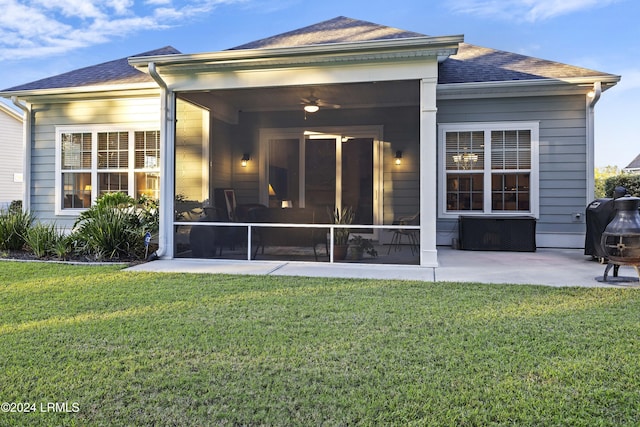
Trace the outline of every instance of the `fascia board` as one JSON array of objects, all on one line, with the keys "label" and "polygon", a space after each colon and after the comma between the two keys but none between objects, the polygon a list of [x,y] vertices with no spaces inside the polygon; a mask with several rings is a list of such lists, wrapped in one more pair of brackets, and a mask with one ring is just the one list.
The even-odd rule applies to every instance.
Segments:
[{"label": "fascia board", "polygon": [[526,96],[544,96],[552,94],[585,94],[592,89],[593,82],[601,82],[603,91],[612,87],[620,80],[620,76],[605,75],[600,76],[560,79],[547,79],[508,81],[441,84],[437,86],[438,99],[455,99],[483,97]]},{"label": "fascia board", "polygon": [[17,121],[21,123],[24,121],[23,116],[21,112],[17,111],[13,108],[1,102],[0,103],[0,110]]},{"label": "fascia board", "polygon": [[231,64],[241,65],[249,67],[263,66],[270,62],[275,62],[281,65],[291,62],[298,62],[302,57],[307,60],[320,59],[324,57],[349,56],[356,58],[360,56],[389,54],[402,51],[407,52],[430,51],[431,56],[444,56],[457,54],[458,44],[464,41],[464,37],[460,35],[436,37],[424,37],[343,43],[325,44],[297,47],[257,49],[233,50],[195,54],[183,54],[136,57],[129,58],[129,64],[137,68],[144,69],[150,62],[154,62],[157,66],[165,68],[175,68],[201,66],[209,68],[221,67],[227,67]]},{"label": "fascia board", "polygon": [[110,92],[115,96],[131,95],[139,96],[149,94],[158,94],[158,86],[154,81],[147,83],[142,83],[122,85],[107,85],[85,86],[65,88],[38,89],[19,91],[4,91],[0,92],[0,97],[9,98],[15,96],[20,99],[30,99],[35,98],[60,101],[72,99],[79,99],[89,97],[101,96],[110,97]]}]

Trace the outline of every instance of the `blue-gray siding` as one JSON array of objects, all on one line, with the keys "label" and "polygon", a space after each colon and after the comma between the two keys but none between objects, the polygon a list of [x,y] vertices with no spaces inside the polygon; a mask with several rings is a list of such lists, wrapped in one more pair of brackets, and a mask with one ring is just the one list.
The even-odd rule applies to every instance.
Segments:
[{"label": "blue-gray siding", "polygon": [[[499,98],[472,100],[439,100],[438,105],[438,123],[489,122],[514,121],[536,121],[540,123],[539,132],[540,212],[537,228],[538,234],[553,233],[579,234],[584,232],[585,227],[584,222],[574,222],[572,213],[584,212],[588,197],[587,192],[587,171],[586,110],[584,96],[555,96],[551,97]],[[456,221],[440,219],[437,226],[438,230],[443,236],[449,231],[454,238]],[[449,242],[442,241],[438,243],[444,244]]]}]

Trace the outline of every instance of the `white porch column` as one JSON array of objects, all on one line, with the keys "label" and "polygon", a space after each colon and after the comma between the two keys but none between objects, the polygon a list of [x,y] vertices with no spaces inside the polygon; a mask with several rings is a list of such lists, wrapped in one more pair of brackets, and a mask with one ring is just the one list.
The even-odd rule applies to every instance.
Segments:
[{"label": "white porch column", "polygon": [[421,79],[420,111],[420,225],[421,229],[420,236],[420,267],[438,267],[436,243],[437,197],[437,142],[436,119],[437,108],[436,103],[436,95],[437,77]]},{"label": "white porch column", "polygon": [[161,113],[160,130],[161,134],[160,145],[161,164],[160,183],[160,206],[159,239],[160,252],[162,257],[172,259],[174,256],[174,238],[173,223],[174,219],[175,161],[175,96],[174,92],[163,88],[161,91]]}]

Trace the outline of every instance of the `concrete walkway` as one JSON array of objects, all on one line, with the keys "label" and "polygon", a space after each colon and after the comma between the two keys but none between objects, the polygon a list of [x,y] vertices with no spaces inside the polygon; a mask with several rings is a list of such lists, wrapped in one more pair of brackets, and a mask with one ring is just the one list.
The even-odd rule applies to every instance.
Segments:
[{"label": "concrete walkway", "polygon": [[[531,284],[554,286],[607,287],[629,287],[640,288],[639,282],[602,283],[595,279],[603,276],[605,266],[584,256],[583,250],[573,249],[539,249],[535,252],[494,252],[453,250],[447,247],[438,247],[439,266],[435,268],[423,268],[412,266],[358,264],[336,264],[301,262],[216,260],[175,259],[171,260],[158,260],[131,267],[129,271],[171,272],[295,276],[416,280],[431,282],[441,281],[492,283]],[[637,279],[636,271],[631,267],[622,266],[618,276]]]}]

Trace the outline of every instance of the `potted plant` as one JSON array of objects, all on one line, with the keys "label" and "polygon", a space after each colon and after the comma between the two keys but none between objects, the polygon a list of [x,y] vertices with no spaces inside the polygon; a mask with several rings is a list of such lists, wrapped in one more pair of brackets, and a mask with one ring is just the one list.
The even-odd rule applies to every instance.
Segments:
[{"label": "potted plant", "polygon": [[358,260],[363,259],[364,253],[366,253],[372,257],[376,258],[378,254],[371,240],[363,237],[359,235],[354,235],[349,242],[349,246],[352,251],[353,257]]},{"label": "potted plant", "polygon": [[[350,233],[348,228],[334,228],[334,259],[345,259],[346,257]],[[352,207],[346,207],[342,209],[337,208],[330,212],[330,217],[331,223],[343,225],[344,224],[352,224],[354,217],[354,213]]]}]

